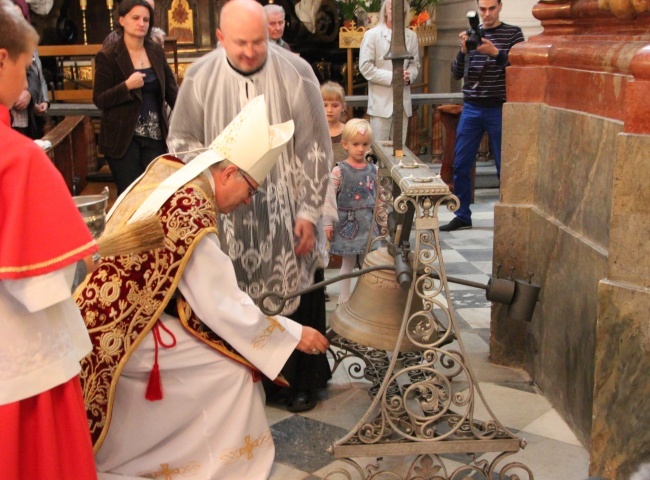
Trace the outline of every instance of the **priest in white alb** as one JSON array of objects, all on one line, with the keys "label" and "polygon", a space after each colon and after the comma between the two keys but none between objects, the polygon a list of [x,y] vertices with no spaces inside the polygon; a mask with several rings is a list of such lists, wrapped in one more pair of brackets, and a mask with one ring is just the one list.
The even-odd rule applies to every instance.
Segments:
[{"label": "priest in white alb", "polygon": [[293,121],[269,127],[264,96],[253,99],[205,151],[187,165],[170,155],[157,158],[138,181],[119,198],[110,215],[105,232],[114,233],[128,223],[154,214],[160,218],[165,234],[165,247],[141,254],[103,259],[97,271],[87,278],[75,295],[93,342],[93,352],[82,364],[81,377],[100,479],[155,478],[209,480],[267,479],[274,461],[274,445],[266,418],[260,378],[264,375],[282,384],[282,378],[276,378],[293,349],[314,355],[326,352],[328,341],[320,333],[281,316],[268,317],[259,310],[248,295],[239,290],[231,260],[220,248],[216,226],[218,213],[227,214],[243,203],[249,203],[294,132]]}]

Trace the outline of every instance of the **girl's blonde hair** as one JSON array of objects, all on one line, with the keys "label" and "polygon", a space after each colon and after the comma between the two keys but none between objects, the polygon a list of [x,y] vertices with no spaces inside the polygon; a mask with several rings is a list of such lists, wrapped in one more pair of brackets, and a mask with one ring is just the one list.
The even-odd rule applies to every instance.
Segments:
[{"label": "girl's blonde hair", "polygon": [[354,137],[358,134],[369,135],[371,141],[372,141],[373,135],[372,128],[367,120],[355,118],[348,121],[345,125],[342,134],[342,140],[348,142]]},{"label": "girl's blonde hair", "polygon": [[345,93],[341,85],[332,81],[328,81],[321,86],[321,93],[323,101],[339,101],[345,107]]}]

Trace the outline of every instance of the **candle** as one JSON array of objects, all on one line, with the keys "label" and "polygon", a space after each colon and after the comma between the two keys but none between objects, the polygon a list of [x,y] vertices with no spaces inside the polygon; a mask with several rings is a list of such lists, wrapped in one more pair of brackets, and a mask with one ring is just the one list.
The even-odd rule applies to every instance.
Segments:
[{"label": "candle", "polygon": [[82,10],[86,10],[87,6],[87,0],[80,0],[80,6]]}]

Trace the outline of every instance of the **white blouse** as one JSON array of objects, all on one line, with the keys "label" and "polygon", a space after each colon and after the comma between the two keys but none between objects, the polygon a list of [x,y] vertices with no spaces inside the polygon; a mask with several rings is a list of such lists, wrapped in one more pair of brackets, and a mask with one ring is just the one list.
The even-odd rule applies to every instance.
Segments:
[{"label": "white blouse", "polygon": [[0,406],[31,397],[62,384],[74,377],[80,370],[79,361],[91,351],[91,343],[83,320],[70,292],[76,266],[73,264],[63,269],[43,275],[16,280],[0,280]]}]

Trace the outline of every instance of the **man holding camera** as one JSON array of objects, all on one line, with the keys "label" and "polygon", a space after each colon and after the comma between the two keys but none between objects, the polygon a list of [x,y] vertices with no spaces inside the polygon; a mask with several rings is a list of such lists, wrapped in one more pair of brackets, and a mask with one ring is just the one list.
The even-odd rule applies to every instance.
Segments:
[{"label": "man holding camera", "polygon": [[455,148],[454,177],[454,192],[461,202],[454,219],[448,224],[440,227],[440,231],[452,231],[472,228],[470,204],[471,198],[471,173],[484,132],[488,133],[491,148],[495,157],[497,176],[500,176],[502,124],[502,107],[506,100],[506,84],[505,80],[506,68],[509,64],[508,55],[511,48],[517,43],[524,41],[523,33],[520,28],[500,22],[499,17],[503,5],[501,0],[477,0],[478,10],[483,23],[479,27],[475,12],[468,13],[471,29],[460,34],[460,49],[451,66],[452,75],[458,80],[464,78],[463,92],[464,102],[463,110],[458,124]]}]

